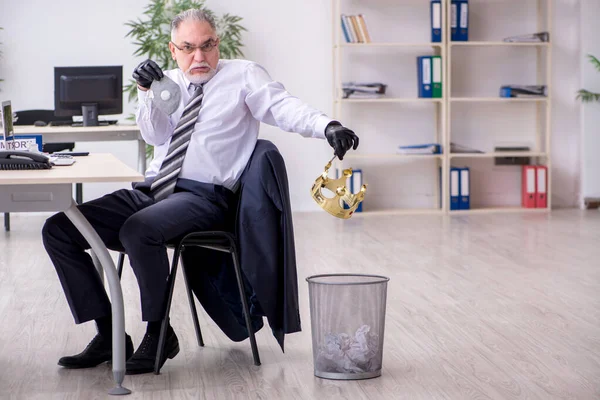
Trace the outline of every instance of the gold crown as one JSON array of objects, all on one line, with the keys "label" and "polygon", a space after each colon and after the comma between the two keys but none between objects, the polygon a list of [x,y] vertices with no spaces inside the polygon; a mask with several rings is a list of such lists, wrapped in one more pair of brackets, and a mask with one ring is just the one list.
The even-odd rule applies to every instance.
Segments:
[{"label": "gold crown", "polygon": [[[324,170],[323,174],[316,179],[311,189],[311,195],[321,207],[332,215],[339,218],[346,219],[350,218],[359,205],[363,201],[366,191],[366,185],[363,185],[358,193],[352,194],[349,188],[346,187],[347,178],[351,177],[353,173],[352,168],[344,169],[340,178],[331,180],[328,176],[328,171],[332,164],[332,161],[329,161]],[[323,187],[329,190],[336,196],[332,198],[325,197],[322,192]],[[350,208],[344,209],[342,203],[344,203]]]}]

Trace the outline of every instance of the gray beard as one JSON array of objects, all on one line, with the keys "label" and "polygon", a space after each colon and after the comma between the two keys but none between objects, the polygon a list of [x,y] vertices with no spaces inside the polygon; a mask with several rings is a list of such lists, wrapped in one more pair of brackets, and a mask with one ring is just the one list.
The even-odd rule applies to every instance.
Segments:
[{"label": "gray beard", "polygon": [[199,74],[192,75],[191,73],[187,72],[185,74],[189,81],[194,84],[196,85],[200,85],[205,83],[209,81],[216,73],[216,69],[212,69],[208,72],[203,74],[197,75]]}]

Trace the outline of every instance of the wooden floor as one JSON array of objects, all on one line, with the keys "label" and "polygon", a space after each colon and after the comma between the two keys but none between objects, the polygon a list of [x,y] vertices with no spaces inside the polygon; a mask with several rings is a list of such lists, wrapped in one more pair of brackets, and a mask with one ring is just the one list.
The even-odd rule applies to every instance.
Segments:
[{"label": "wooden floor", "polygon": [[[267,328],[257,334],[262,366],[253,366],[248,341],[232,344],[203,312],[201,318],[206,348],[197,347],[181,278],[173,302],[172,319],[182,350],[176,358],[166,362],[161,375],[126,376],[124,385],[134,391],[128,398],[176,399],[600,399],[600,212],[568,210],[544,214],[509,214],[458,216],[357,216],[348,221],[337,220],[324,213],[295,214],[295,225],[303,332],[287,336],[284,355]],[[111,370],[107,364],[88,370],[63,370],[56,363],[60,356],[79,352],[95,334],[94,324],[74,325],[55,272],[42,247],[39,233],[46,214],[19,214],[13,217],[11,233],[0,232],[0,399],[83,399],[108,398],[106,392],[111,386]],[[359,381],[333,381],[313,377],[307,275],[339,272],[374,273],[390,276],[382,377]],[[123,277],[128,329],[137,348],[144,332],[139,309],[139,293],[131,269],[127,268]]]}]

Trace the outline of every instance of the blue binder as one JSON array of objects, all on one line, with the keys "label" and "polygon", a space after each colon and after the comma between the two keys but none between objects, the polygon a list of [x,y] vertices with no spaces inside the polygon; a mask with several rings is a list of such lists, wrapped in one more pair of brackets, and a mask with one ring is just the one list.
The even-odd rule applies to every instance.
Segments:
[{"label": "blue binder", "polygon": [[[351,177],[346,180],[346,187],[351,193],[356,194],[360,189],[362,185],[362,169],[353,169],[353,173]],[[341,176],[341,172],[339,168],[336,168],[336,172],[335,176],[337,180]],[[355,211],[356,212],[362,212],[362,201]],[[342,209],[349,209],[350,207],[343,201]]]},{"label": "blue binder", "polygon": [[452,0],[450,6],[450,14],[451,18],[450,22],[451,34],[451,41],[458,41],[458,16],[459,0]]},{"label": "blue binder", "polygon": [[468,36],[469,29],[469,9],[468,0],[458,0],[458,23],[457,36],[456,41],[469,41],[469,34]]},{"label": "blue binder", "polygon": [[418,56],[417,59],[418,81],[418,96],[421,98],[432,98],[433,94],[432,85],[432,56]]},{"label": "blue binder", "polygon": [[[360,169],[353,169],[353,174],[351,178],[351,191],[354,195],[355,194],[359,192],[362,186],[363,179],[362,178],[362,170]],[[355,212],[362,212],[362,208],[363,204],[361,201],[358,206]]]},{"label": "blue binder", "polygon": [[346,24],[345,16],[343,13],[341,16],[341,25],[343,33],[344,36],[347,43],[351,43],[352,41],[350,34],[347,29],[348,29],[347,25]]},{"label": "blue binder", "polygon": [[459,170],[460,176],[459,190],[460,192],[459,205],[459,209],[466,210],[470,209],[470,170],[468,167],[464,167]]},{"label": "blue binder", "polygon": [[441,0],[431,0],[430,10],[431,18],[431,42],[442,42],[442,14],[441,7],[442,9]]},{"label": "blue binder", "polygon": [[450,210],[460,210],[460,174],[461,168],[451,167],[450,170]]}]

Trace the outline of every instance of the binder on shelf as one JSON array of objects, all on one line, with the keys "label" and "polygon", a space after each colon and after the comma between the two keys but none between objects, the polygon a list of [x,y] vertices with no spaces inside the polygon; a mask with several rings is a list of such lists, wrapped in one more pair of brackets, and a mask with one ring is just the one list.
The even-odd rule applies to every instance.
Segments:
[{"label": "binder on shelf", "polygon": [[364,15],[360,13],[357,17],[359,26],[360,27],[362,36],[364,37],[365,43],[370,43],[371,41],[369,33],[367,27]]},{"label": "binder on shelf", "polygon": [[450,11],[451,19],[450,24],[451,32],[451,36],[450,40],[453,41],[458,41],[458,11],[459,5],[457,0],[452,0],[450,6]]},{"label": "binder on shelf", "polygon": [[524,165],[522,168],[522,207],[527,208],[536,208],[536,167],[529,165]]},{"label": "binder on shelf", "polygon": [[342,14],[341,17],[341,25],[343,34],[345,39],[347,43],[352,43],[353,41],[347,21],[347,19],[346,15]]},{"label": "binder on shelf", "polygon": [[418,80],[418,94],[420,98],[432,98],[432,86],[431,82],[432,72],[432,56],[419,56],[417,58]]},{"label": "binder on shelf", "polygon": [[469,23],[469,9],[468,0],[452,0],[451,5],[451,41],[468,41]]},{"label": "binder on shelf", "polygon": [[466,210],[470,209],[470,170],[468,167],[460,168],[460,181],[459,186],[460,190],[459,205],[459,209]]},{"label": "binder on shelf", "polygon": [[455,167],[451,167],[450,170],[450,210],[460,210],[460,168]]},{"label": "binder on shelf", "polygon": [[361,34],[357,17],[356,15],[351,15],[353,16],[349,16],[356,38],[358,43],[365,43],[365,41]]},{"label": "binder on shelf", "polygon": [[[353,173],[352,176],[346,179],[346,187],[351,193],[355,194],[359,192],[363,183],[362,174],[362,169],[353,169]],[[335,179],[339,179],[341,175],[341,171],[338,167],[336,169]],[[362,212],[362,207],[363,203],[362,201],[354,212]],[[345,203],[343,203],[343,209],[349,209],[349,206]]]},{"label": "binder on shelf", "polygon": [[432,56],[432,98],[442,98],[442,63],[441,56]]},{"label": "binder on shelf", "polygon": [[431,42],[442,42],[442,19],[441,4],[441,0],[431,0],[430,12],[431,16]]},{"label": "binder on shelf", "polygon": [[535,204],[536,208],[547,208],[547,166],[536,166],[536,193]]},{"label": "binder on shelf", "polygon": [[[362,169],[353,169],[353,173],[351,179],[351,185],[350,185],[352,194],[355,194],[359,192],[363,183],[362,173]],[[360,202],[355,212],[362,212],[362,208],[363,202]]]}]

